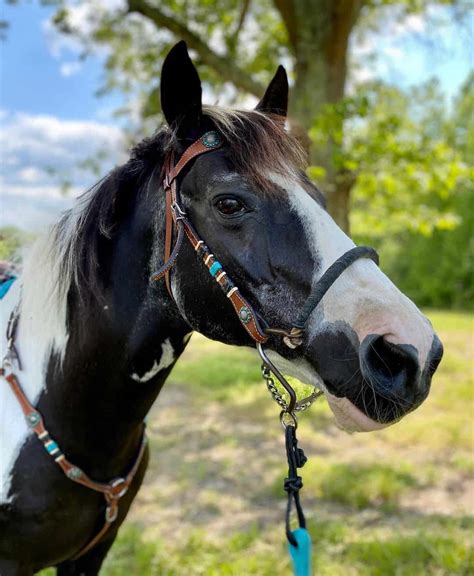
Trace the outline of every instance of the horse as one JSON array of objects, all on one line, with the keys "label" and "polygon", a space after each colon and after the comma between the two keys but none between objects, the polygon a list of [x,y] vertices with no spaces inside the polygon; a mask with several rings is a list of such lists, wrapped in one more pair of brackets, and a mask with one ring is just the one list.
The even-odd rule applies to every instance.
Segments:
[{"label": "horse", "polygon": [[265,330],[272,326],[290,327],[324,273],[355,245],[326,212],[324,197],[305,174],[305,153],[285,125],[288,102],[288,79],[281,65],[255,110],[239,111],[203,105],[201,82],[183,41],[170,50],[161,68],[161,103],[166,125],[134,147],[129,160],[84,194],[34,246],[19,278],[2,301],[2,331],[10,318],[8,337],[1,340],[7,358],[0,382],[0,572],[2,576],[28,576],[46,567],[55,567],[59,576],[97,575],[145,475],[148,460],[143,421],[194,331],[227,344],[254,348],[264,340],[268,357],[282,370],[323,392],[340,427],[350,431],[371,431],[394,423],[419,406],[428,395],[431,379],[442,356],[442,347],[427,318],[390,281],[371,258],[356,258],[331,284],[294,342],[292,332]]}]

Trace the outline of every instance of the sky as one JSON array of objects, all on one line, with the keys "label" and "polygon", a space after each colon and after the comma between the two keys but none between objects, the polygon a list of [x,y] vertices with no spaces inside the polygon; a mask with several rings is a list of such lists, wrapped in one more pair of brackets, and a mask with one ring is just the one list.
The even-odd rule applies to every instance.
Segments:
[{"label": "sky", "polygon": [[[81,49],[77,42],[60,35],[50,22],[53,9],[42,6],[35,0],[21,2],[13,7],[0,0],[0,19],[9,21],[6,39],[0,42],[0,150],[1,160],[0,183],[0,226],[11,225],[37,232],[55,220],[63,210],[70,206],[76,196],[93,184],[98,177],[80,167],[81,161],[97,155],[98,151],[106,151],[108,158],[103,163],[104,172],[126,159],[121,122],[112,114],[124,101],[119,93],[96,97],[103,74],[104,54],[96,54],[80,60]],[[378,57],[353,72],[353,81],[378,77],[403,87],[422,82],[433,76],[438,77],[448,97],[454,95],[470,69],[468,38],[453,26],[444,27],[434,46],[425,42],[429,23],[418,16],[410,16],[402,25],[389,17],[381,32],[353,40],[352,52],[361,57],[375,51]],[[88,1],[80,4],[75,15],[78,23],[85,26]],[[66,196],[62,193],[60,175],[66,175],[72,186]],[[104,4],[111,8],[122,0],[105,0]]]}]

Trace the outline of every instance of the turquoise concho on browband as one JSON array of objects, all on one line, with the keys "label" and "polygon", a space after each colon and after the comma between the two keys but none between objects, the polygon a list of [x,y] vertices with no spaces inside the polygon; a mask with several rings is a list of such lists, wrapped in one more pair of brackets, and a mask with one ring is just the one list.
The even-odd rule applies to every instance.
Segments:
[{"label": "turquoise concho on browband", "polygon": [[221,143],[222,142],[221,137],[217,131],[209,131],[204,134],[201,139],[202,143],[207,147],[212,149],[213,148],[217,148]]}]

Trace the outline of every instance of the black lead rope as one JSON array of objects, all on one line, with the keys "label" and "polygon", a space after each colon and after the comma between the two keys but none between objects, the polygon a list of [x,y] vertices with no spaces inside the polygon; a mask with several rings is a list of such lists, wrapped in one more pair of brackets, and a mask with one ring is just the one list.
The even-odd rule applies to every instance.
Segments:
[{"label": "black lead rope", "polygon": [[291,545],[297,548],[298,544],[291,530],[291,518],[292,502],[294,501],[297,514],[298,522],[300,528],[306,528],[306,522],[299,495],[299,491],[303,486],[302,477],[298,475],[298,468],[302,468],[306,462],[307,458],[304,453],[303,449],[298,448],[298,442],[296,436],[296,426],[288,424],[285,429],[285,439],[288,467],[288,476],[284,482],[284,489],[288,495],[288,499],[286,513],[286,535],[288,540]]}]

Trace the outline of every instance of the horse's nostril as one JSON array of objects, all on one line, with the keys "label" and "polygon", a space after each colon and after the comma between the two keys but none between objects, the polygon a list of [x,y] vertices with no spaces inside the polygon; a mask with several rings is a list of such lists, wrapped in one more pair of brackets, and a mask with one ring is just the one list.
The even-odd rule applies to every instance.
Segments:
[{"label": "horse's nostril", "polygon": [[428,380],[432,377],[441,361],[443,354],[443,346],[437,335],[434,335],[433,342],[428,358],[427,366],[425,372],[425,376]]},{"label": "horse's nostril", "polygon": [[419,364],[417,351],[413,346],[394,344],[386,340],[383,336],[371,335],[366,338],[361,345],[360,354],[361,371],[365,378],[377,389],[381,392],[385,392],[395,396],[406,396],[410,389],[418,380]]}]

